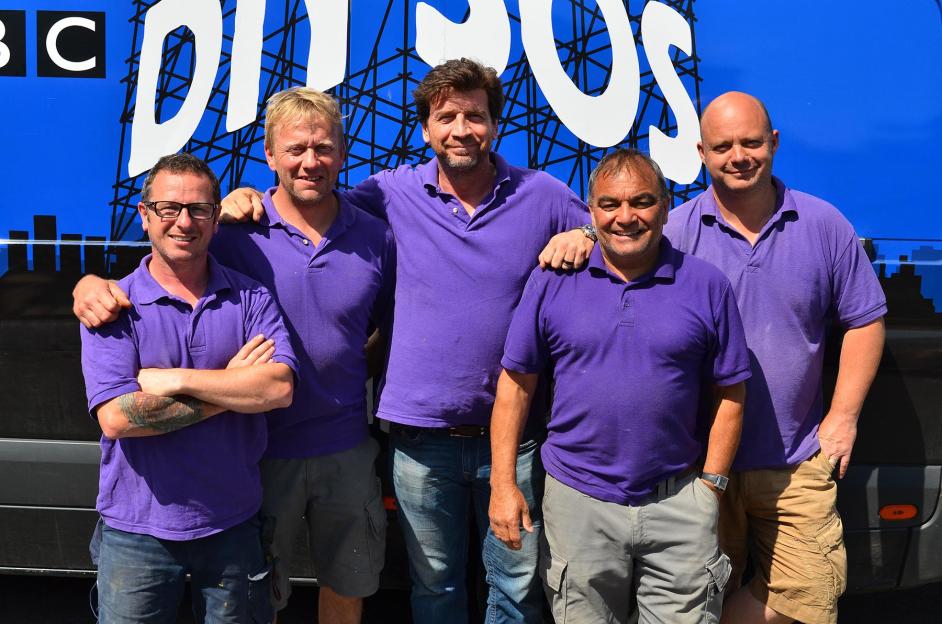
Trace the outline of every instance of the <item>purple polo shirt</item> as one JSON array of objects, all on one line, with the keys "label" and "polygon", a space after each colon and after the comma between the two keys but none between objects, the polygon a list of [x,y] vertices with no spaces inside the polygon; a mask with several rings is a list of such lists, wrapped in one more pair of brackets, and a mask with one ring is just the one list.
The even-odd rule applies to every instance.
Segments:
[{"label": "purple polo shirt", "polygon": [[[262,415],[224,412],[193,425],[162,435],[112,440],[103,437],[97,509],[108,527],[170,540],[190,540],[222,531],[250,518],[260,507],[262,496],[258,464],[266,445],[266,427]],[[114,322],[95,330],[81,329],[83,367],[89,409],[93,416],[98,405],[125,394],[141,391],[136,378],[141,368],[222,369],[249,339],[260,333],[275,339],[274,361],[286,364],[296,372],[298,367],[279,311],[269,292],[256,282],[209,259],[209,284],[194,307],[164,290],[148,272],[149,254],[137,269],[118,283],[133,304]]]},{"label": "purple polo shirt", "polygon": [[561,482],[596,499],[624,505],[641,504],[660,481],[694,464],[705,452],[706,419],[701,400],[703,389],[736,384],[750,377],[745,337],[729,281],[713,266],[677,251],[663,238],[655,267],[647,274],[627,283],[607,269],[599,245],[592,251],[587,268],[570,276],[533,270],[507,335],[502,367],[515,372],[552,374],[555,384],[547,439],[541,449],[546,471]]},{"label": "purple polo shirt", "polygon": [[336,453],[355,447],[368,437],[366,394],[367,369],[364,346],[374,327],[387,324],[394,286],[395,246],[387,224],[354,207],[340,195],[338,216],[317,246],[279,215],[271,199],[273,188],[262,198],[265,212],[259,223],[222,226],[212,242],[212,252],[220,262],[255,278],[272,292],[281,308],[299,364],[299,378],[291,407],[271,411],[268,416],[269,445],[265,457],[300,458]]},{"label": "purple polo shirt", "polygon": [[496,171],[495,185],[470,217],[454,196],[444,192],[439,185],[437,159],[418,166],[405,166],[373,175],[347,195],[358,205],[388,220],[398,246],[394,323],[385,382],[377,415],[386,420],[417,426],[440,427],[462,424],[488,424],[493,403],[503,344],[513,311],[540,251],[553,235],[589,222],[586,207],[569,188],[546,173],[510,166],[502,157],[491,154]]},{"label": "purple polo shirt", "polygon": [[676,247],[720,267],[732,283],[742,318],[753,365],[753,375],[748,384],[742,438],[734,466],[736,470],[785,467],[801,463],[820,449],[816,433],[823,416],[822,375],[825,336],[830,325],[836,322],[845,328],[861,327],[886,314],[886,299],[870,263],[851,225],[833,206],[819,199],[786,187],[776,178],[777,207],[753,247],[723,219],[715,202],[712,185],[704,193],[671,212],[665,233]]}]

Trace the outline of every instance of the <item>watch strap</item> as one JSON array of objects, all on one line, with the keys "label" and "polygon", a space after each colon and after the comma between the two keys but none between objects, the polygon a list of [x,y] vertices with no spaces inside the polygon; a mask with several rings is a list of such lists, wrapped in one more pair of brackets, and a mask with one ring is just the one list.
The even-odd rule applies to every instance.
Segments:
[{"label": "watch strap", "polygon": [[700,478],[712,484],[717,489],[724,492],[727,488],[729,481],[728,476],[705,472],[701,472]]}]

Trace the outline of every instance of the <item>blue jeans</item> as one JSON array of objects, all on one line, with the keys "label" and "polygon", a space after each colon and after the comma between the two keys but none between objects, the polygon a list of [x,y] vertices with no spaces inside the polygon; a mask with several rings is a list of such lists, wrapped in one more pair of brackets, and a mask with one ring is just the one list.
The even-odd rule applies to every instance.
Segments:
[{"label": "blue jeans", "polygon": [[191,575],[193,616],[197,622],[216,623],[269,623],[273,612],[268,596],[269,579],[263,575],[266,565],[261,542],[260,525],[256,517],[248,521],[207,537],[184,541],[171,541],[143,534],[125,532],[100,524],[100,549],[98,555],[98,617],[101,624],[120,623],[176,623],[187,574]]},{"label": "blue jeans", "polygon": [[539,541],[542,528],[541,502],[544,474],[536,441],[530,440],[520,445],[517,462],[517,480],[529,506],[535,532],[524,533],[522,549],[514,552],[496,539],[489,527],[490,441],[488,437],[476,438],[449,437],[446,432],[393,426],[390,436],[393,481],[409,559],[413,587],[411,601],[415,624],[462,624],[468,621],[466,578],[469,525],[473,514],[480,540],[489,593],[485,622],[489,624],[519,622],[539,624],[542,620],[543,595],[537,570]]}]

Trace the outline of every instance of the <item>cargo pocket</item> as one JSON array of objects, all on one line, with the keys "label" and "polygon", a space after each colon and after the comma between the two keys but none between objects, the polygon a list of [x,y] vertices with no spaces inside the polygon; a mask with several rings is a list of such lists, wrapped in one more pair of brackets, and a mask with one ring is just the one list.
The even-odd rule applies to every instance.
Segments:
[{"label": "cargo pocket", "polygon": [[267,563],[264,567],[254,574],[248,575],[248,602],[251,621],[254,624],[271,624],[274,619],[274,611],[272,591],[272,566]]},{"label": "cargo pocket", "polygon": [[720,553],[719,559],[706,566],[707,574],[707,588],[703,622],[707,624],[715,624],[719,622],[722,610],[724,592],[731,574],[731,564],[727,555]]},{"label": "cargo pocket", "polygon": [[843,527],[839,516],[835,513],[829,521],[815,534],[815,538],[825,559],[827,570],[830,574],[830,581],[824,584],[828,589],[828,608],[836,604],[836,600],[844,591],[846,587],[846,552],[843,546]]},{"label": "cargo pocket", "polygon": [[544,551],[540,556],[539,572],[551,607],[553,617],[556,624],[565,624],[567,607],[567,587],[566,570],[569,562]]},{"label": "cargo pocket", "polygon": [[383,502],[380,482],[377,478],[375,481],[374,494],[366,504],[366,542],[368,546],[370,571],[373,574],[379,574],[384,566],[387,522],[386,512]]}]

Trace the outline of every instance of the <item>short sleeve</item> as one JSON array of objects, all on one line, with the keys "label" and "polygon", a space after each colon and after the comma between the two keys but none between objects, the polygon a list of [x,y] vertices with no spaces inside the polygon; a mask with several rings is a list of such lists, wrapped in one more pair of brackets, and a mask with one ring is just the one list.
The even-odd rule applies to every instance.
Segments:
[{"label": "short sleeve", "polygon": [[297,358],[291,346],[289,334],[284,323],[281,311],[268,290],[260,286],[250,291],[251,297],[247,303],[248,307],[246,317],[245,335],[247,339],[260,334],[274,341],[275,352],[272,357],[272,361],[286,364],[294,373],[297,379],[299,368]]},{"label": "short sleeve", "polygon": [[751,377],[749,355],[743,325],[730,283],[724,277],[720,295],[713,313],[714,317],[715,342],[712,354],[712,378],[715,385],[728,386],[741,382]]},{"label": "short sleeve", "polygon": [[564,211],[563,220],[564,226],[561,231],[568,231],[574,229],[591,222],[588,206],[575,194],[570,189],[564,202]]},{"label": "short sleeve", "polygon": [[130,318],[134,311],[124,311],[116,321],[95,329],[80,328],[82,349],[81,360],[89,412],[94,418],[97,407],[106,402],[122,395],[140,391],[140,387],[137,378],[140,368],[139,353]]},{"label": "short sleeve", "polygon": [[394,306],[395,285],[396,249],[395,240],[390,229],[385,230],[384,252],[380,268],[381,274],[381,285],[374,302],[371,320],[374,327],[378,328],[383,335],[391,336],[392,315]]},{"label": "short sleeve", "polygon": [[834,268],[832,283],[833,290],[832,294],[837,322],[846,329],[864,326],[884,316],[887,311],[886,298],[867,255],[857,236],[853,234],[843,253],[838,259]]},{"label": "short sleeve", "polygon": [[357,207],[374,216],[388,222],[385,193],[383,187],[384,177],[393,174],[389,171],[384,171],[369,177],[351,189],[345,192],[345,198]]},{"label": "short sleeve", "polygon": [[549,350],[543,329],[542,316],[542,305],[545,298],[546,286],[545,273],[538,268],[531,273],[521,298],[514,312],[505,342],[504,353],[501,363],[502,367],[508,370],[520,373],[537,373],[544,369],[548,359]]}]

